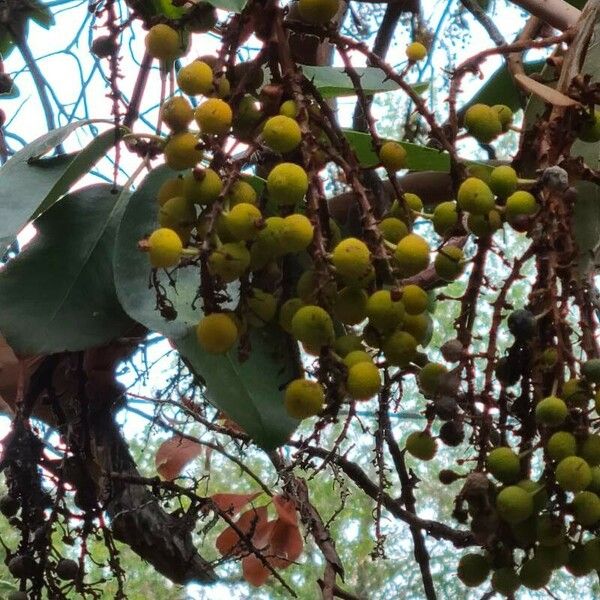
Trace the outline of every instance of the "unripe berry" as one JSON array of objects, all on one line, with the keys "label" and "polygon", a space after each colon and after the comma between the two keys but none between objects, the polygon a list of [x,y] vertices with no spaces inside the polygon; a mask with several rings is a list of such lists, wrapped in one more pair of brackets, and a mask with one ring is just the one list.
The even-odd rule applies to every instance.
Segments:
[{"label": "unripe berry", "polygon": [[528,479],[520,480],[517,485],[529,493],[533,500],[535,511],[541,511],[547,505],[548,499],[548,495],[546,491],[545,484],[539,481],[535,481]]},{"label": "unripe berry", "polygon": [[337,14],[339,7],[339,0],[299,0],[298,5],[298,10],[303,20],[313,24],[320,25],[328,23]]},{"label": "unripe berry", "polygon": [[519,573],[519,575],[522,585],[529,589],[536,590],[543,588],[548,584],[551,578],[552,572],[540,558],[534,557],[524,562]]},{"label": "unripe berry", "polygon": [[202,61],[197,60],[179,69],[177,76],[177,82],[181,90],[185,93],[192,96],[199,95],[209,95],[213,90],[213,70],[209,65]]},{"label": "unripe berry", "polygon": [[349,325],[357,325],[366,319],[366,310],[368,298],[367,294],[363,289],[352,287],[344,287],[338,294],[333,306],[333,312],[336,318],[343,323]]},{"label": "unripe berry", "polygon": [[585,527],[589,527],[597,523],[600,519],[600,499],[595,493],[588,491],[581,491],[575,495],[572,504],[573,513],[576,521]]},{"label": "unripe berry", "polygon": [[464,585],[468,587],[476,587],[485,582],[489,575],[490,570],[490,566],[487,558],[482,555],[473,553],[468,553],[461,557],[458,564],[457,575]]},{"label": "unripe berry", "polygon": [[418,381],[420,389],[424,395],[430,397],[435,395],[438,393],[442,379],[447,375],[448,369],[443,365],[438,363],[430,362],[423,366],[418,375]]},{"label": "unripe berry", "polygon": [[505,488],[499,493],[496,499],[496,508],[500,517],[505,521],[509,523],[514,524],[524,521],[532,515],[534,507],[533,500],[530,494],[518,486],[511,485]]},{"label": "unripe berry", "polygon": [[332,344],[335,338],[333,324],[331,317],[323,308],[315,305],[308,305],[300,308],[293,317],[291,323],[292,333],[295,338],[300,341],[311,346],[320,347]]},{"label": "unripe berry", "polygon": [[420,287],[414,284],[410,284],[403,287],[401,301],[407,313],[411,315],[417,315],[423,313],[427,308],[429,299],[427,293]]},{"label": "unripe berry", "polygon": [[538,208],[537,202],[534,196],[529,192],[520,190],[513,193],[507,198],[505,208],[505,213],[507,220],[511,221],[518,217],[531,215],[537,212]]},{"label": "unripe berry", "polygon": [[300,144],[301,138],[301,131],[297,122],[292,118],[282,115],[276,115],[268,119],[265,124],[262,132],[263,138],[267,146],[273,151],[284,154],[292,151]]},{"label": "unripe berry", "polygon": [[387,338],[384,343],[382,348],[386,359],[388,363],[394,366],[405,367],[416,358],[417,350],[417,342],[411,334],[404,331],[397,331]]},{"label": "unripe berry", "polygon": [[293,206],[302,200],[308,188],[308,176],[302,167],[293,163],[280,163],[271,170],[267,178],[267,189],[270,197],[281,206]]},{"label": "unripe berry", "polygon": [[397,142],[389,141],[382,145],[379,151],[379,158],[384,168],[391,172],[395,172],[405,167],[407,153],[403,146]]},{"label": "unripe berry", "polygon": [[564,382],[561,392],[561,396],[567,404],[569,406],[573,406],[581,408],[586,408],[591,398],[591,394],[585,382],[575,378],[573,378]]},{"label": "unripe berry", "polygon": [[279,310],[279,315],[278,322],[282,329],[288,333],[292,333],[292,320],[297,311],[304,305],[303,301],[299,298],[291,298],[282,304]]},{"label": "unripe berry", "polygon": [[381,376],[378,367],[371,362],[362,361],[349,368],[346,383],[346,389],[351,399],[358,400],[368,400],[377,394],[381,387]]},{"label": "unripe berry", "polygon": [[583,363],[581,370],[583,375],[589,382],[596,383],[600,383],[600,359],[596,358],[595,359],[591,359]]},{"label": "unripe berry", "polygon": [[491,580],[492,588],[495,591],[505,596],[512,596],[520,586],[521,582],[519,577],[513,568],[507,567],[503,567],[493,572]]},{"label": "unripe berry", "polygon": [[165,24],[157,24],[152,27],[146,35],[145,40],[146,49],[153,58],[166,61],[170,61],[182,56],[185,52],[180,34],[175,30]]},{"label": "unripe berry", "polygon": [[339,356],[343,358],[352,352],[363,349],[362,341],[360,337],[356,335],[350,334],[347,334],[340,336],[335,340],[334,349]]},{"label": "unripe berry", "polygon": [[445,281],[452,281],[459,277],[462,273],[464,268],[464,254],[461,248],[450,245],[446,245],[439,250],[434,261],[434,267],[437,275]]},{"label": "unripe berry", "polygon": [[338,243],[331,256],[331,261],[337,272],[344,281],[348,283],[352,283],[356,282],[362,278],[371,266],[370,257],[370,252],[365,243],[358,239],[354,238],[347,238]]},{"label": "unripe berry", "polygon": [[256,205],[258,200],[256,191],[252,185],[243,179],[239,179],[232,184],[227,195],[230,207],[234,206],[241,203],[247,203]]},{"label": "unripe berry", "polygon": [[167,142],[164,148],[164,156],[166,164],[173,169],[178,171],[194,167],[202,158],[202,151],[197,148],[199,142],[197,137],[193,134],[189,132],[183,132],[172,135]]},{"label": "unripe berry", "polygon": [[555,472],[555,477],[558,484],[563,490],[568,491],[577,492],[585,489],[590,483],[592,479],[592,475],[590,467],[584,459],[576,456],[569,456],[561,461],[557,466]]},{"label": "unripe berry", "polygon": [[595,143],[600,141],[600,111],[595,111],[593,115],[584,119],[578,129],[578,136],[581,141],[589,143]]},{"label": "unripe berry", "polygon": [[346,367],[349,369],[356,364],[363,362],[373,363],[371,355],[367,352],[361,349],[349,352],[346,356],[343,361]]},{"label": "unripe berry", "polygon": [[482,143],[488,143],[495,139],[502,131],[502,126],[497,112],[493,110],[490,106],[483,104],[474,104],[467,109],[464,116],[464,124],[469,134]]},{"label": "unripe berry", "polygon": [[549,426],[557,426],[563,423],[568,413],[567,407],[564,401],[555,396],[549,396],[538,403],[535,410],[535,416],[538,423]]},{"label": "unripe berry", "polygon": [[212,98],[205,101],[197,107],[194,116],[197,123],[202,133],[212,135],[223,135],[229,131],[232,121],[232,111],[230,106],[224,101],[218,98]]},{"label": "unripe berry", "polygon": [[393,217],[388,217],[379,222],[379,229],[382,235],[385,240],[396,244],[408,234],[408,229],[405,223],[400,219]]},{"label": "unripe berry", "polygon": [[544,514],[539,516],[536,522],[536,538],[540,545],[546,547],[554,547],[559,545],[564,542],[566,530],[562,519],[550,514]]},{"label": "unripe berry", "polygon": [[293,381],[287,386],[284,398],[284,402],[287,412],[293,417],[297,419],[304,419],[318,414],[322,409],[324,401],[324,393],[320,384],[314,381],[301,378]]},{"label": "unripe berry", "polygon": [[424,347],[429,343],[433,332],[433,322],[430,316],[426,312],[418,315],[405,314],[402,323],[402,330],[413,336],[416,341]]},{"label": "unripe berry", "polygon": [[437,205],[434,211],[432,221],[436,233],[441,236],[445,236],[458,224],[458,215],[455,201],[446,201],[448,202],[443,202]]},{"label": "unripe berry", "polygon": [[223,283],[230,283],[240,278],[250,265],[250,254],[244,244],[232,242],[233,243],[225,243],[210,254],[208,260],[208,265],[212,274],[220,278]]},{"label": "unripe berry", "polygon": [[161,108],[161,120],[174,132],[178,132],[185,131],[193,119],[194,113],[191,105],[188,100],[181,96],[176,96],[165,101]]},{"label": "unripe berry", "polygon": [[282,253],[291,253],[300,252],[306,249],[312,241],[314,233],[314,227],[308,218],[300,214],[294,214],[286,216],[283,221],[280,240]]},{"label": "unripe berry", "polygon": [[409,61],[414,62],[418,62],[424,59],[427,55],[427,49],[422,43],[418,42],[413,42],[408,45],[405,51],[407,57]]},{"label": "unripe berry", "polygon": [[163,206],[166,202],[172,198],[184,196],[184,183],[183,178],[177,177],[166,180],[161,186],[157,194],[157,199],[159,206]]},{"label": "unripe berry", "polygon": [[241,241],[254,239],[257,235],[261,226],[262,220],[262,215],[259,209],[254,204],[242,203],[234,206],[226,216],[226,226],[236,240]]},{"label": "unripe berry", "polygon": [[224,313],[213,313],[202,318],[196,327],[196,335],[198,343],[202,349],[211,354],[223,354],[229,351],[236,343],[238,336],[238,328],[232,317],[228,314]]},{"label": "unripe berry", "polygon": [[247,312],[248,323],[254,327],[261,327],[273,320],[277,312],[277,299],[273,294],[267,293],[259,289],[253,289],[252,294],[247,300],[248,314]]},{"label": "unripe berry", "polygon": [[380,331],[386,333],[395,329],[403,320],[405,311],[404,304],[400,301],[393,301],[390,291],[385,289],[374,292],[369,298],[366,305],[366,314],[370,323]]},{"label": "unripe berry", "polygon": [[506,484],[515,483],[519,480],[521,471],[519,457],[510,447],[499,447],[492,450],[488,455],[486,461],[486,465],[489,472],[499,481]]},{"label": "unripe berry", "polygon": [[183,247],[179,235],[173,230],[166,228],[161,228],[154,231],[150,236],[148,240],[148,251],[152,267],[157,268],[165,268],[177,265],[179,261]]},{"label": "unripe berry", "polygon": [[496,113],[502,127],[502,131],[504,132],[508,131],[513,120],[513,112],[511,108],[505,105],[500,104],[492,106],[492,108]]},{"label": "unripe berry", "polygon": [[535,317],[529,310],[523,309],[519,309],[514,311],[508,316],[507,325],[510,332],[519,340],[527,340],[531,338],[535,332],[536,324]]},{"label": "unripe berry", "polygon": [[503,198],[506,198],[515,192],[517,187],[518,179],[516,171],[511,167],[507,165],[503,165],[495,168],[491,171],[489,185],[492,191],[497,195]]},{"label": "unripe berry", "polygon": [[495,206],[494,197],[492,191],[486,183],[480,179],[475,177],[468,177],[460,186],[457,195],[457,199],[458,205],[463,211],[467,211],[474,214],[487,215]]},{"label": "unripe berry", "polygon": [[596,434],[589,434],[582,443],[578,454],[591,466],[596,466],[600,465],[600,435]]},{"label": "unripe berry", "polygon": [[299,110],[297,103],[293,100],[285,100],[281,105],[279,110],[279,114],[294,119],[298,116]]},{"label": "unripe berry", "polygon": [[502,219],[500,214],[497,210],[493,209],[486,215],[477,215],[470,212],[467,218],[467,229],[477,237],[487,237],[502,227]]},{"label": "unripe berry", "polygon": [[202,205],[208,205],[215,201],[219,196],[222,190],[223,184],[221,177],[214,170],[209,168],[203,169],[196,168],[184,177],[184,193],[187,199],[191,202]]},{"label": "unripe berry", "polygon": [[418,235],[411,233],[399,241],[394,252],[394,257],[403,276],[404,277],[409,277],[417,274],[424,270],[430,264],[430,250],[429,245],[425,239]]},{"label": "unripe berry", "polygon": [[435,439],[427,431],[417,431],[411,433],[406,440],[406,451],[414,457],[420,460],[427,461],[431,460],[436,455],[437,448]]},{"label": "unripe berry", "polygon": [[559,461],[569,456],[575,456],[577,449],[577,443],[575,438],[571,433],[564,431],[557,431],[549,439],[546,446],[547,451],[552,460]]}]

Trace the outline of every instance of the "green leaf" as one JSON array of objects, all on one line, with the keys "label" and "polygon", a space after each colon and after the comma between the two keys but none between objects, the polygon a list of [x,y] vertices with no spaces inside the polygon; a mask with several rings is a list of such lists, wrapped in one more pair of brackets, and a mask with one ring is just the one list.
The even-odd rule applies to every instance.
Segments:
[{"label": "green leaf", "polygon": [[[345,71],[345,67],[319,66],[301,65],[304,74],[320,92],[324,98],[347,96],[355,96],[356,92],[352,81]],[[381,69],[374,67],[356,67],[355,69],[361,79],[361,85],[366,95],[372,95],[376,93],[393,91],[399,89],[398,84],[391,80],[387,79],[385,74]],[[422,82],[411,86],[416,93],[423,93],[428,87],[428,82]]]},{"label": "green leaf", "polygon": [[90,168],[114,145],[116,137],[114,128],[99,135],[80,152],[51,158],[39,158],[64,141],[74,130],[90,121],[81,121],[50,132],[39,138],[15,154],[0,170],[0,249],[10,243],[25,224],[35,215],[39,214],[53,204],[58,198],[69,190],[73,183],[89,172]]},{"label": "green leaf", "polygon": [[207,2],[216,8],[236,13],[240,13],[245,7],[247,3],[247,0],[207,0]]},{"label": "green leaf", "polygon": [[178,19],[187,12],[186,8],[182,7],[177,7],[172,4],[171,0],[152,0],[152,5],[154,9],[154,12],[156,15],[160,15],[170,19]]},{"label": "green leaf", "polygon": [[291,380],[298,377],[293,341],[279,329],[265,327],[252,331],[250,335],[251,348],[247,359],[241,363],[234,350],[223,357],[207,354],[199,348],[193,330],[181,340],[175,340],[175,345],[192,367],[206,382],[207,398],[248,433],[259,446],[268,450],[284,444],[298,425],[298,421],[288,415],[283,404],[283,388]]},{"label": "green leaf", "polygon": [[42,3],[38,1],[30,3],[33,5],[31,10],[28,14],[29,18],[38,24],[46,29],[48,29],[55,24],[55,20],[53,15],[50,9]]},{"label": "green leaf", "polygon": [[[502,104],[509,106],[514,111],[521,109],[521,101],[517,87],[507,68],[506,64],[502,64],[487,80],[467,103],[462,107],[460,112],[463,112],[470,106],[477,103],[481,103],[489,105]],[[526,74],[539,73],[546,64],[545,58],[539,60],[522,63]]]},{"label": "green leaf", "polygon": [[116,233],[127,199],[127,194],[120,194],[107,184],[100,184],[81,189],[64,197],[34,222],[38,233],[27,247],[0,271],[0,329],[10,345],[17,353],[36,354],[81,350],[106,343],[130,330],[134,323],[120,307],[115,290],[112,266]]},{"label": "green leaf", "polygon": [[171,338],[183,337],[188,331],[190,327],[198,322],[202,315],[199,307],[193,307],[199,284],[198,275],[193,269],[178,269],[171,274],[177,284],[175,288],[169,285],[169,279],[163,270],[158,271],[157,276],[178,314],[177,320],[169,321],[162,317],[156,307],[155,292],[149,288],[150,264],[147,255],[138,249],[137,243],[158,227],[157,216],[158,211],[157,196],[158,190],[164,181],[178,174],[164,165],[151,171],[130,198],[118,231],[115,254],[115,279],[118,297],[125,311],[134,319],[149,328]]},{"label": "green leaf", "polygon": [[10,54],[14,48],[14,42],[12,37],[6,29],[6,28],[0,26],[0,57],[6,59]]}]

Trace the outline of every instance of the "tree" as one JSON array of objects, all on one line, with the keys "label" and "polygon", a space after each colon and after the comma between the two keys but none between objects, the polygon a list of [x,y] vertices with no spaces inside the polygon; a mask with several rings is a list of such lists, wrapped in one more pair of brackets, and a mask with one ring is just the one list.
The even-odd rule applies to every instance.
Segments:
[{"label": "tree", "polygon": [[[47,131],[35,139],[29,128],[38,111],[26,102],[1,114],[0,241],[4,254],[0,277],[0,397],[11,420],[0,463],[7,484],[0,510],[8,519],[1,530],[9,598],[129,597],[180,596],[180,585],[194,584],[206,598],[214,581],[245,597],[362,598],[407,597],[517,597],[599,590],[591,575],[600,568],[600,436],[597,432],[600,370],[597,333],[598,147],[600,140],[597,57],[600,0],[571,5],[561,0],[499,2],[450,1],[442,8],[408,0],[380,4],[309,0],[283,6],[272,0],[157,1],[109,0],[91,3],[85,15],[75,2],[4,2],[0,16],[1,92],[16,103],[29,85],[34,89]],[[81,79],[73,101],[65,102],[54,71],[32,49],[41,26],[64,46],[47,57],[74,57]],[[65,40],[61,10],[78,26],[72,43]],[[30,223],[36,230],[28,244],[16,236]],[[497,71],[482,79],[488,60],[496,60]],[[99,101],[96,84],[101,81],[108,96]],[[490,40],[474,41],[482,27]]]}]

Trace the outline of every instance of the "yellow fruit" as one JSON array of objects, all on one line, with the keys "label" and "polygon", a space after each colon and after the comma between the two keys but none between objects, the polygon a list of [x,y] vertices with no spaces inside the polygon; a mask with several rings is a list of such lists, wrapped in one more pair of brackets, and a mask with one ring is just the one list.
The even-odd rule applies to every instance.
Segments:
[{"label": "yellow fruit", "polygon": [[213,313],[202,318],[196,327],[196,335],[198,343],[202,349],[211,354],[223,354],[230,350],[236,343],[238,336],[238,328],[234,320],[229,314],[223,313]]},{"label": "yellow fruit", "polygon": [[402,303],[407,313],[411,315],[417,315],[425,311],[427,308],[429,300],[427,293],[420,287],[414,284],[408,284],[402,290]]},{"label": "yellow fruit", "polygon": [[331,261],[337,272],[343,280],[349,283],[356,282],[363,278],[371,266],[370,257],[370,252],[365,243],[358,239],[354,238],[347,238],[338,243],[331,256]]},{"label": "yellow fruit", "polygon": [[339,0],[299,0],[298,5],[299,12],[302,19],[310,23],[319,25],[328,23],[335,16],[339,9]]},{"label": "yellow fruit", "polygon": [[314,269],[307,269],[300,277],[297,283],[297,294],[305,303],[314,303],[319,294],[328,305],[333,301],[337,294],[337,287],[334,281],[327,281],[324,285],[318,281]]},{"label": "yellow fruit", "polygon": [[226,224],[227,228],[236,239],[240,241],[255,239],[261,227],[262,221],[262,215],[260,211],[254,204],[242,203],[234,206],[226,216]]},{"label": "yellow fruit", "polygon": [[213,90],[213,70],[209,65],[202,61],[196,60],[180,69],[177,74],[177,82],[181,90],[185,93],[192,96],[199,95],[209,95]]},{"label": "yellow fruit", "polygon": [[516,171],[511,167],[507,165],[503,165],[493,169],[490,176],[489,186],[493,192],[495,194],[503,198],[506,198],[515,192],[518,184],[518,179]]},{"label": "yellow fruit", "polygon": [[434,229],[438,235],[445,236],[458,224],[458,214],[455,201],[447,201],[438,204],[434,210],[432,221],[433,223]]},{"label": "yellow fruit", "polygon": [[568,491],[577,492],[586,488],[590,483],[592,479],[592,473],[590,467],[584,459],[576,456],[570,456],[563,459],[557,466],[555,472],[555,477],[558,484],[563,490]]},{"label": "yellow fruit", "polygon": [[588,491],[581,491],[575,495],[572,504],[573,513],[576,521],[585,527],[589,527],[597,523],[600,519],[600,499],[595,493]]},{"label": "yellow fruit", "polygon": [[296,379],[289,383],[285,391],[284,402],[287,412],[293,417],[297,419],[302,419],[317,415],[322,409],[324,401],[324,393],[320,384],[314,381],[301,378]]},{"label": "yellow fruit", "polygon": [[418,380],[419,386],[423,394],[428,397],[432,397],[436,395],[444,379],[448,372],[447,368],[441,364],[433,362],[429,362],[423,366],[418,376]]},{"label": "yellow fruit", "polygon": [[165,101],[161,107],[161,119],[172,131],[176,132],[185,131],[193,119],[194,113],[191,105],[188,100],[180,96],[176,96]]},{"label": "yellow fruit", "polygon": [[394,333],[384,342],[382,350],[388,363],[394,366],[405,367],[416,358],[417,352],[417,342],[412,335],[404,331],[398,331]]},{"label": "yellow fruit", "polygon": [[299,110],[297,103],[293,100],[285,100],[281,105],[279,110],[279,114],[294,119],[298,116]]},{"label": "yellow fruit", "polygon": [[435,456],[437,449],[436,442],[429,432],[425,431],[417,431],[411,433],[406,440],[406,451],[414,457],[420,460],[427,461],[431,460]]},{"label": "yellow fruit", "polygon": [[303,215],[299,214],[292,214],[283,219],[280,242],[281,242],[280,253],[293,253],[305,250],[312,241],[314,232],[313,226],[309,219]]},{"label": "yellow fruit", "polygon": [[262,133],[263,138],[267,146],[272,150],[279,153],[287,153],[292,151],[300,144],[301,138],[301,131],[297,122],[292,118],[282,115],[276,115],[268,119],[265,124]]},{"label": "yellow fruit", "polygon": [[229,283],[239,278],[248,268],[250,264],[250,254],[244,244],[231,242],[224,244],[210,254],[208,260],[208,265],[212,274],[218,277],[225,283]]},{"label": "yellow fruit", "polygon": [[161,228],[154,231],[148,239],[148,252],[151,264],[153,268],[167,268],[178,264],[183,246],[179,235],[174,231],[168,228]]},{"label": "yellow fruit", "polygon": [[402,324],[402,329],[412,335],[418,343],[425,347],[428,344],[432,334],[433,324],[430,316],[425,312],[418,315],[405,314]]},{"label": "yellow fruit", "polygon": [[157,24],[152,27],[145,36],[145,45],[149,55],[156,59],[167,61],[173,60],[183,55],[185,52],[180,34],[177,31],[165,24]]},{"label": "yellow fruit", "polygon": [[369,323],[378,329],[381,333],[387,333],[394,330],[403,320],[405,311],[405,307],[401,301],[393,301],[389,290],[378,290],[371,295],[368,300],[366,306],[366,315],[369,319]]},{"label": "yellow fruit", "polygon": [[157,199],[160,207],[164,204],[173,197],[185,195],[183,190],[184,184],[182,178],[177,177],[166,180],[160,187],[157,195]]},{"label": "yellow fruit", "polygon": [[505,521],[511,524],[521,523],[530,517],[533,513],[534,506],[531,494],[524,490],[518,486],[513,485],[505,488],[499,493],[496,499],[496,508],[500,517]]},{"label": "yellow fruit", "polygon": [[320,347],[332,344],[335,338],[333,324],[331,317],[325,310],[318,306],[314,305],[302,306],[294,315],[291,324],[293,336],[298,340],[313,347]]},{"label": "yellow fruit", "polygon": [[188,231],[188,236],[196,221],[196,211],[193,205],[184,197],[179,196],[170,199],[160,207],[158,215],[158,220],[161,227],[166,227],[177,231],[181,230]]},{"label": "yellow fruit", "polygon": [[392,243],[398,244],[397,243],[408,234],[408,229],[405,223],[401,220],[395,217],[387,217],[380,222],[379,229],[384,239]]},{"label": "yellow fruit", "polygon": [[593,115],[585,118],[578,129],[578,136],[581,141],[589,143],[595,143],[600,141],[600,111],[595,111]]},{"label": "yellow fruit", "polygon": [[197,148],[199,141],[197,137],[193,134],[188,132],[173,134],[167,142],[164,148],[164,156],[166,164],[173,169],[178,171],[194,167],[202,158],[202,151]]},{"label": "yellow fruit", "polygon": [[[334,349],[337,354],[342,358],[346,357],[350,353],[359,350],[363,350],[362,340],[359,336],[351,334],[346,334],[341,336],[340,336],[335,340]],[[599,471],[600,474],[600,468]]]},{"label": "yellow fruit", "polygon": [[360,349],[349,352],[345,357],[343,361],[346,367],[349,369],[355,365],[362,362],[373,363],[371,355],[365,351]]},{"label": "yellow fruit", "polygon": [[492,108],[496,113],[502,127],[502,131],[504,132],[508,131],[509,128],[512,123],[513,119],[513,112],[511,108],[505,105],[500,104],[492,106]]},{"label": "yellow fruit", "polygon": [[384,168],[391,172],[395,172],[405,167],[407,153],[403,146],[396,142],[392,141],[388,141],[381,145],[379,152],[379,158]]},{"label": "yellow fruit", "polygon": [[496,210],[492,209],[487,215],[480,215],[469,213],[467,220],[467,226],[469,231],[478,237],[485,237],[492,234],[502,227],[502,219],[500,213]]},{"label": "yellow fruit", "polygon": [[349,368],[346,383],[346,389],[351,399],[358,400],[368,400],[377,394],[381,387],[381,376],[378,367],[371,362],[364,361],[356,364]]},{"label": "yellow fruit", "polygon": [[266,219],[263,228],[259,230],[258,234],[250,249],[251,255],[251,267],[253,271],[259,270],[265,267],[267,264],[281,253],[281,237],[284,223],[284,219],[278,216],[273,216]]},{"label": "yellow fruit", "polygon": [[461,557],[458,564],[457,575],[461,582],[468,587],[477,587],[487,580],[490,570],[490,566],[487,558],[482,555],[473,553],[468,553]]},{"label": "yellow fruit", "polygon": [[499,447],[490,451],[486,460],[486,466],[488,471],[499,481],[506,484],[515,483],[520,479],[521,470],[519,457],[510,447]]},{"label": "yellow fruit", "polygon": [[568,413],[568,408],[563,400],[554,396],[549,396],[538,403],[535,410],[535,416],[537,421],[543,425],[554,426],[562,425]]},{"label": "yellow fruit", "polygon": [[394,256],[403,277],[409,277],[417,274],[426,268],[430,262],[430,249],[428,243],[419,235],[411,233],[399,241],[395,249]]},{"label": "yellow fruit", "polygon": [[552,572],[540,558],[534,557],[524,562],[519,573],[519,577],[523,586],[529,589],[536,590],[544,588],[549,582],[551,578]]},{"label": "yellow fruit", "polygon": [[459,277],[462,273],[464,268],[464,254],[461,248],[454,246],[446,245],[439,250],[434,262],[434,267],[437,275],[445,281],[452,281]]},{"label": "yellow fruit", "polygon": [[410,209],[416,212],[422,212],[423,208],[423,203],[420,197],[414,193],[404,192],[404,198],[405,202]]},{"label": "yellow fruit", "polygon": [[184,192],[187,199],[191,202],[202,205],[212,204],[219,196],[223,187],[223,183],[219,175],[212,168],[202,169],[196,168],[184,177]]},{"label": "yellow fruit", "polygon": [[231,126],[232,120],[232,111],[230,106],[224,101],[218,98],[212,98],[205,101],[197,107],[194,117],[202,133],[212,135],[222,135],[228,132]]},{"label": "yellow fruit", "polygon": [[553,434],[549,439],[546,445],[547,452],[552,459],[556,461],[560,461],[569,456],[574,456],[577,452],[577,442],[575,437],[571,433],[564,431],[560,431]]},{"label": "yellow fruit", "polygon": [[506,218],[510,220],[523,215],[531,215],[537,212],[538,206],[536,199],[533,195],[526,191],[516,191],[507,198],[505,209]]},{"label": "yellow fruit", "polygon": [[271,198],[281,206],[291,206],[296,204],[302,200],[308,188],[308,176],[302,167],[293,163],[280,163],[271,170],[267,178],[267,189]]},{"label": "yellow fruit", "polygon": [[413,42],[407,46],[405,51],[407,57],[409,61],[413,62],[417,62],[423,60],[427,55],[427,49],[422,43],[418,42]]},{"label": "yellow fruit", "polygon": [[295,298],[297,297],[289,299],[280,306],[278,322],[282,329],[288,333],[292,333],[292,320],[297,311],[304,305],[304,303],[301,298]]},{"label": "yellow fruit", "polygon": [[464,118],[464,124],[469,134],[482,143],[489,143],[499,135],[502,131],[502,125],[498,113],[489,106],[484,104],[474,104],[467,109]]},{"label": "yellow fruit", "polygon": [[457,196],[458,205],[463,211],[467,211],[474,214],[487,215],[495,206],[494,197],[492,192],[488,185],[480,179],[473,177],[469,177],[460,185]]},{"label": "yellow fruit", "polygon": [[247,315],[249,324],[255,327],[261,327],[274,319],[277,311],[277,298],[272,294],[267,293],[259,289],[253,289],[252,294],[247,301],[249,311]]},{"label": "yellow fruit", "polygon": [[366,292],[360,288],[350,287],[344,287],[338,294],[333,306],[333,312],[336,318],[343,323],[349,325],[355,325],[362,322],[366,317],[366,311],[368,296]]},{"label": "yellow fruit", "polygon": [[230,207],[237,205],[235,204],[246,203],[256,205],[258,201],[257,194],[253,186],[242,179],[238,179],[232,184],[227,195]]}]

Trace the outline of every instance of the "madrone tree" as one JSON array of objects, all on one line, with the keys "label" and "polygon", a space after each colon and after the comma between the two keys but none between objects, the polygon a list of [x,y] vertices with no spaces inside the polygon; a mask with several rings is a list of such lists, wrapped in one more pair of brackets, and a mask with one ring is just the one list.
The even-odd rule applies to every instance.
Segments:
[{"label": "madrone tree", "polygon": [[[354,566],[340,559],[341,514],[355,493],[369,498],[373,509],[372,560],[383,564],[394,541],[385,535],[390,520],[407,524],[412,548],[404,553],[421,575],[423,598],[444,597],[429,557],[433,539],[446,544],[463,593],[529,598],[529,590],[551,590],[559,577],[579,578],[600,569],[600,357],[598,347],[596,260],[600,227],[598,203],[600,1],[519,0],[523,18],[517,38],[507,41],[491,14],[508,8],[470,0],[447,3],[455,36],[465,22],[488,32],[471,57],[447,65],[432,91],[421,77],[449,43],[434,28],[432,3],[400,0],[377,7],[337,0],[254,0],[89,2],[90,54],[105,77],[107,96],[84,121],[57,106],[27,38],[32,21],[53,29],[51,7],[69,4],[7,1],[0,8],[1,49],[20,53],[37,91],[49,131],[16,151],[17,137],[3,111],[0,181],[0,236],[4,257],[0,275],[0,391],[11,420],[0,463],[8,488],[0,507],[16,534],[4,545],[6,565],[16,583],[10,599],[100,597],[106,578],[117,581],[117,599],[127,595],[116,542],[122,542],[174,583],[212,584],[231,566],[253,587],[275,582],[291,597],[297,595],[288,567],[309,562],[304,545],[317,549],[320,568],[312,597],[358,598],[349,583]],[[172,368],[151,375],[166,392],[149,398],[154,426],[170,434],[156,454],[157,476],[141,475],[115,418],[135,397],[116,375],[123,364],[143,365],[142,354],[158,333],[171,344]],[[209,449],[235,465],[244,481],[215,491],[182,474],[185,465]],[[401,93],[393,131],[382,134],[373,106],[376,93]],[[425,484],[441,495],[452,489],[454,509],[425,519],[420,490]],[[143,32],[145,52],[139,64],[125,67],[128,33]],[[106,547],[102,578],[93,578],[88,542],[101,540]],[[315,502],[313,481],[320,472],[331,476],[330,507]],[[62,146],[81,128],[91,128],[96,137],[78,152],[66,153]],[[114,164],[103,183],[80,182],[106,154]],[[477,79],[488,58],[501,58],[501,68],[483,84]],[[29,222],[37,233],[23,249],[14,239]],[[338,96],[356,97],[352,128],[343,127],[350,115]],[[11,73],[2,71],[2,92],[16,94]],[[591,598],[590,579],[569,588]],[[402,56],[386,56],[395,38],[402,39]],[[405,408],[421,419],[391,422]],[[219,39],[215,53],[198,52],[208,40]],[[154,122],[143,102],[158,104]],[[420,467],[436,457],[439,470]],[[262,457],[260,470],[251,464],[250,455]]]}]

